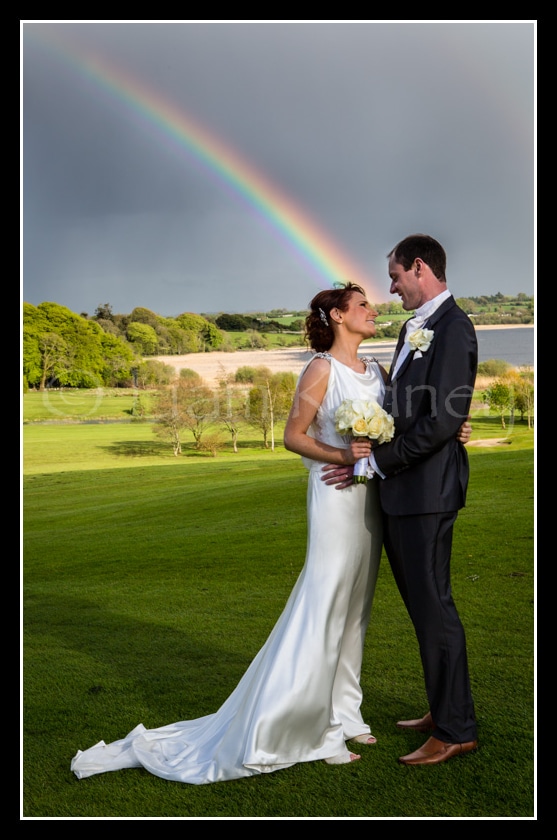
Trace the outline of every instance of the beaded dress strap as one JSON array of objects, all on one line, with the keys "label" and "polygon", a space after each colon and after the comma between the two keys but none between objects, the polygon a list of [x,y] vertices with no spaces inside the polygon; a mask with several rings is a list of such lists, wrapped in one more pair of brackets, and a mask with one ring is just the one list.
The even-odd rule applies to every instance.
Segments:
[{"label": "beaded dress strap", "polygon": [[[363,356],[359,358],[362,361],[368,366],[373,363],[379,364],[379,363],[376,357]],[[312,358],[323,358],[329,361],[333,358],[331,354],[327,352],[317,352]]]}]

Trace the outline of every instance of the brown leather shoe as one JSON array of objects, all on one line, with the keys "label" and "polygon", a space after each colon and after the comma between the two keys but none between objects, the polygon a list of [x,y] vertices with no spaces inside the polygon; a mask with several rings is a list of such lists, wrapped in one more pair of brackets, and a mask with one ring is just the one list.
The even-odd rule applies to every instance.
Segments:
[{"label": "brown leather shoe", "polygon": [[448,760],[454,756],[470,752],[477,748],[477,741],[461,743],[446,743],[432,736],[425,743],[421,748],[410,754],[399,758],[399,762],[406,765],[432,765],[442,763]]},{"label": "brown leather shoe", "polygon": [[412,730],[422,732],[428,732],[434,730],[434,723],[432,719],[431,712],[429,712],[420,719],[401,721],[397,721],[397,727],[403,729]]}]

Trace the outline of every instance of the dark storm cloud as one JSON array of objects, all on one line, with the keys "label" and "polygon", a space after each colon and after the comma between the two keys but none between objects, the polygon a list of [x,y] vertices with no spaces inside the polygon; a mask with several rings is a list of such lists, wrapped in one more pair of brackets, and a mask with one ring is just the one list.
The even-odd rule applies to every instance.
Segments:
[{"label": "dark storm cloud", "polygon": [[449,251],[449,286],[457,296],[534,291],[534,21],[311,21],[23,22],[23,298],[34,304],[49,300],[89,313],[107,301],[120,313],[143,305],[161,314],[304,307],[319,286],[295,250],[231,188],[157,128],[80,74],[77,67],[49,45],[52,32],[74,49],[91,50],[198,121],[265,174],[298,204],[373,278],[389,299],[385,254],[404,235],[422,230],[438,237]]}]

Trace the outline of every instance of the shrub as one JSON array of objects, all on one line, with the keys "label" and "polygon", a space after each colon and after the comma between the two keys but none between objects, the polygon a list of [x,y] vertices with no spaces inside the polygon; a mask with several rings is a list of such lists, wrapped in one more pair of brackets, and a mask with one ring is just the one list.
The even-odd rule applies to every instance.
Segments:
[{"label": "shrub", "polygon": [[201,381],[201,377],[199,373],[191,369],[187,368],[180,369],[179,377],[182,379],[191,381],[199,382]]},{"label": "shrub", "polygon": [[250,366],[244,366],[237,369],[235,376],[235,381],[239,383],[253,383],[255,377],[257,373],[255,368]]},{"label": "shrub", "polygon": [[175,374],[173,367],[157,360],[153,359],[149,359],[141,362],[137,367],[135,377],[137,387],[145,389],[151,387],[170,384]]},{"label": "shrub", "polygon": [[512,366],[507,361],[496,359],[492,359],[479,363],[477,372],[479,376],[498,377],[505,375]]}]

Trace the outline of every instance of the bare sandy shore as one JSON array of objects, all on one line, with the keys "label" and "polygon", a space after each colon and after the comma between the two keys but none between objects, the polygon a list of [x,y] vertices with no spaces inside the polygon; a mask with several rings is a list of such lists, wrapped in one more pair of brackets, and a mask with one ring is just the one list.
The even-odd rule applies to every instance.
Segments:
[{"label": "bare sandy shore", "polygon": [[533,328],[536,326],[533,324],[496,324],[492,325],[476,325],[475,327],[476,331],[481,330],[499,330],[510,329]]},{"label": "bare sandy shore", "polygon": [[[183,369],[191,369],[198,373],[210,386],[214,386],[228,374],[234,375],[240,367],[266,367],[274,373],[287,372],[300,373],[304,365],[312,356],[312,352],[303,348],[294,347],[269,350],[244,350],[233,352],[224,352],[218,351],[177,356],[155,356],[157,360],[174,368],[177,374]],[[388,363],[393,354],[396,343],[395,339],[394,340],[376,341],[368,345],[362,345],[360,352],[364,355],[376,356],[381,363]],[[484,325],[476,327],[476,330],[489,329],[511,329],[515,327],[534,325]]]},{"label": "bare sandy shore", "polygon": [[154,358],[174,368],[177,374],[183,369],[191,369],[200,375],[209,385],[214,386],[227,375],[234,375],[240,367],[267,367],[272,373],[287,372],[300,373],[304,365],[311,357],[312,353],[301,348],[285,348],[274,350],[244,350],[233,352],[226,352],[216,351],[208,353],[189,354],[180,356],[158,356]]}]

